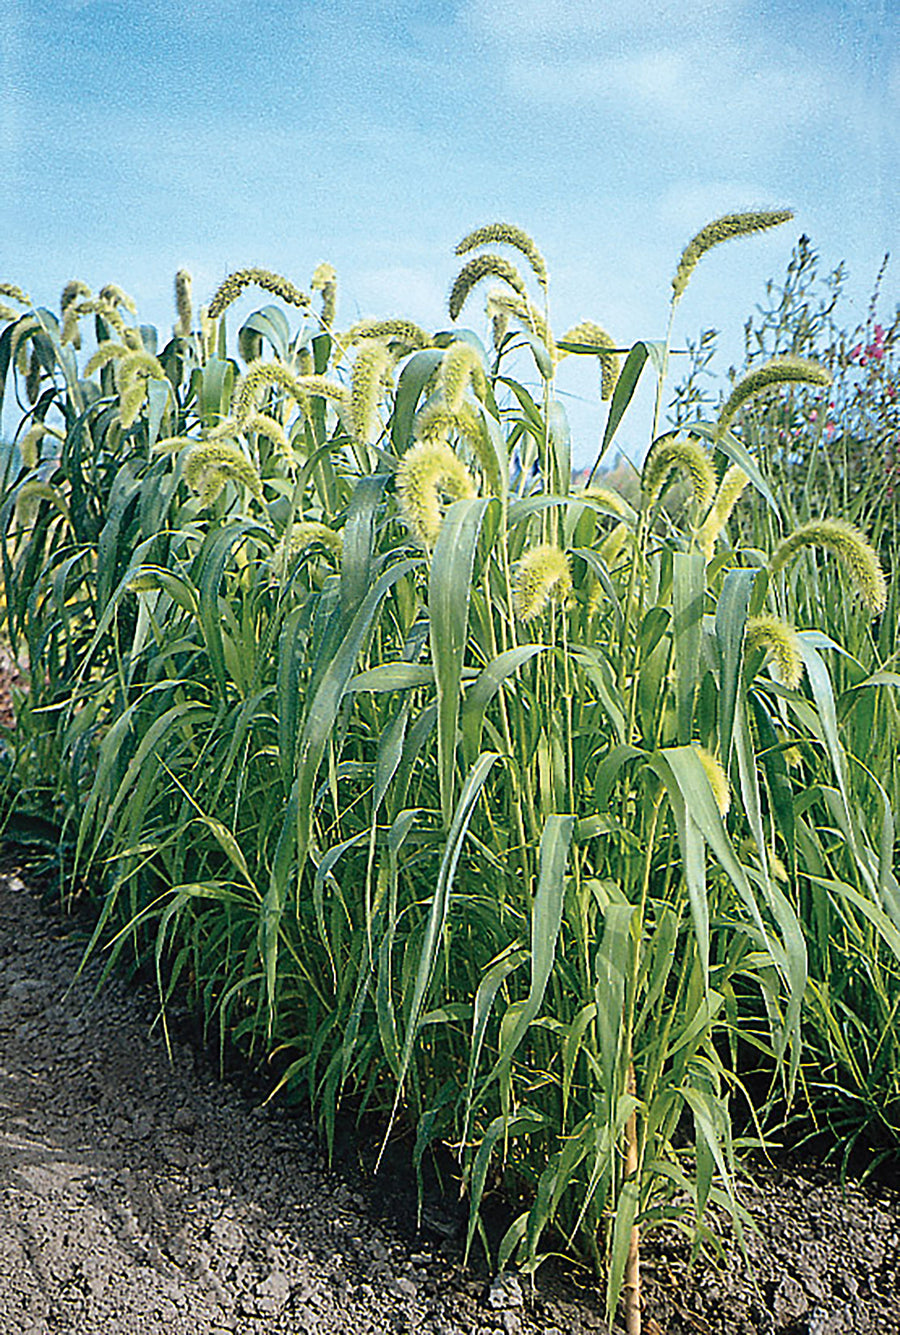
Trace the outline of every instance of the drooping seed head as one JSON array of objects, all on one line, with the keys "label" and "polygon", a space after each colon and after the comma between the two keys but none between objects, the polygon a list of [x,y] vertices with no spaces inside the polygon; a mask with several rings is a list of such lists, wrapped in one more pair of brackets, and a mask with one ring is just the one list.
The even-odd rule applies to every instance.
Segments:
[{"label": "drooping seed head", "polygon": [[686,436],[670,434],[659,438],[654,444],[645,462],[642,474],[642,489],[646,510],[652,508],[659,496],[671,472],[676,468],[685,474],[690,482],[696,504],[702,510],[710,504],[715,490],[716,477],[709,455],[696,439]]},{"label": "drooping seed head", "polygon": [[256,285],[278,297],[287,304],[303,309],[308,309],[310,305],[310,298],[285,277],[264,268],[250,267],[236,271],[228,276],[217,289],[209,306],[208,313],[210,319],[216,319],[232,304],[237,300],[248,286]]},{"label": "drooping seed head", "polygon": [[761,391],[784,384],[801,383],[824,387],[832,384],[832,377],[828,370],[815,361],[788,355],[773,358],[747,373],[734,387],[719,416],[716,426],[716,436],[723,435],[736,414],[747,400]]},{"label": "drooping seed head", "polygon": [[516,568],[513,578],[513,605],[516,616],[523,620],[529,620],[539,615],[552,598],[564,602],[572,587],[570,563],[566,553],[552,544],[539,544],[524,555]]},{"label": "drooping seed head", "polygon": [[370,339],[361,343],[353,365],[351,379],[350,406],[351,419],[356,440],[361,443],[367,443],[374,428],[378,406],[385,384],[389,381],[393,360],[385,343],[375,339]]},{"label": "drooping seed head", "polygon": [[379,340],[386,342],[398,343],[410,351],[423,349],[431,345],[432,340],[426,331],[412,321],[401,319],[387,319],[385,320],[365,320],[357,322],[339,340],[342,345],[347,348],[364,341]]},{"label": "drooping seed head", "polygon": [[721,761],[704,747],[694,744],[693,748],[705,772],[721,816],[725,817],[730,809],[731,799],[731,794],[729,781]]},{"label": "drooping seed head", "polygon": [[451,412],[455,412],[462,406],[466,389],[471,384],[477,396],[483,398],[487,388],[487,381],[481,357],[475,348],[467,342],[459,340],[450,344],[445,352],[440,365],[440,381],[447,406]]},{"label": "drooping seed head", "polygon": [[[611,398],[621,370],[621,357],[615,350],[616,344],[612,336],[599,325],[591,321],[582,321],[567,332],[560,342],[580,344],[596,348],[601,369],[601,399],[605,401]],[[566,351],[562,350],[559,357],[568,355]]]},{"label": "drooping seed head", "polygon": [[526,291],[524,281],[514,266],[502,257],[488,253],[474,257],[463,266],[452,287],[449,302],[449,311],[451,319],[455,321],[458,317],[466,300],[477,284],[487,277],[499,278],[505,282],[522,298],[526,299]]},{"label": "drooping seed head", "polygon": [[62,290],[60,301],[60,309],[61,315],[65,316],[68,307],[82,298],[91,298],[91,289],[80,280],[70,280]]},{"label": "drooping seed head", "polygon": [[36,349],[32,346],[30,361],[26,377],[25,386],[26,395],[28,402],[32,406],[36,404],[40,396],[40,387],[43,370],[41,361]]},{"label": "drooping seed head", "polygon": [[212,441],[199,444],[187,457],[184,467],[184,478],[188,485],[198,496],[204,508],[212,504],[219,495],[229,479],[246,487],[261,505],[264,500],[262,484],[258,471],[249,459],[235,446],[223,441]]},{"label": "drooping seed head", "polygon": [[[504,334],[510,319],[514,319],[531,334],[542,341],[552,361],[558,360],[558,353],[553,333],[542,313],[525,297],[516,296],[500,288],[492,288],[489,292],[486,301],[486,314],[494,321],[501,320]],[[499,346],[503,334],[499,339],[495,338],[495,345]]]},{"label": "drooping seed head", "polygon": [[412,532],[426,548],[432,548],[440,531],[446,503],[472,497],[476,494],[475,482],[468,470],[448,444],[442,440],[415,444],[404,453],[396,472],[395,485],[401,513]]},{"label": "drooping seed head", "polygon": [[174,284],[175,303],[177,318],[174,330],[176,337],[186,338],[190,337],[193,321],[192,290],[192,276],[187,269],[181,268],[176,272]]},{"label": "drooping seed head", "polygon": [[314,521],[303,521],[294,524],[288,534],[287,530],[273,553],[273,566],[280,579],[285,577],[292,561],[300,552],[316,546],[322,547],[332,560],[336,563],[340,562],[343,546],[342,534],[322,523]]},{"label": "drooping seed head", "polygon": [[597,485],[592,485],[584,490],[581,494],[586,499],[596,501],[617,516],[623,518],[633,512],[620,493],[610,488]]},{"label": "drooping seed head", "polygon": [[876,551],[860,530],[845,520],[826,518],[805,523],[783,539],[773,554],[770,563],[771,572],[775,576],[804,547],[813,546],[823,547],[836,557],[846,571],[865,606],[875,615],[884,611],[887,600],[887,583]]},{"label": "drooping seed head", "polygon": [[712,559],[716,541],[728,520],[749,481],[747,474],[737,465],[731,465],[725,472],[710,510],[697,532],[697,541],[707,561]]},{"label": "drooping seed head", "polygon": [[734,238],[756,234],[788,221],[794,216],[792,210],[773,210],[730,214],[712,221],[698,232],[683,251],[672,284],[674,301],[680,299],[697,264],[704,254],[713,247]]},{"label": "drooping seed head", "polygon": [[136,314],[136,305],[133,299],[116,284],[108,284],[102,288],[99,294],[99,300],[113,307],[124,307],[132,316]]},{"label": "drooping seed head", "polygon": [[466,235],[455,247],[455,255],[462,255],[486,245],[495,244],[507,245],[516,249],[528,260],[537,281],[542,288],[546,289],[548,282],[546,263],[534,240],[521,229],[514,225],[498,222],[480,227]]},{"label": "drooping seed head", "polygon": [[502,495],[502,481],[499,462],[488,436],[483,417],[469,402],[463,402],[455,412],[439,403],[426,408],[417,416],[414,426],[415,438],[427,443],[442,442],[450,443],[451,437],[455,436],[465,441],[474,454],[489,489],[495,495]]},{"label": "drooping seed head", "polygon": [[302,405],[306,398],[304,391],[298,385],[297,379],[282,363],[257,360],[251,363],[236,383],[232,395],[232,408],[239,427],[243,427],[250,415],[255,411],[261,395],[270,388],[277,387]]},{"label": "drooping seed head", "polygon": [[84,369],[85,376],[90,376],[110,362],[127,357],[132,350],[122,343],[118,343],[112,340],[107,340],[100,343],[95,352],[87,363]]},{"label": "drooping seed head", "polygon": [[788,688],[795,689],[800,685],[804,665],[796,630],[786,622],[771,614],[762,614],[748,618],[745,633],[745,656],[752,654],[755,650],[763,649],[768,651],[778,679]]}]

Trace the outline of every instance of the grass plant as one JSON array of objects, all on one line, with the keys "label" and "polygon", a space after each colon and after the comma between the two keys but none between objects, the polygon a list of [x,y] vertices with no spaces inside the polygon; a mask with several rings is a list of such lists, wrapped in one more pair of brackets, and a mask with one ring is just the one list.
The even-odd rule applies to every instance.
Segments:
[{"label": "grass plant", "polygon": [[[757,1113],[739,1056],[759,1051],[786,1099],[803,1068],[803,1005],[833,1014],[839,1047],[855,1005],[896,1006],[900,903],[893,871],[892,802],[872,770],[856,707],[894,709],[889,679],[857,680],[849,707],[833,684],[833,642],[794,574],[814,535],[775,557],[796,523],[767,481],[746,414],[796,393],[827,395],[828,368],[795,358],[745,386],[717,419],[685,422],[651,441],[634,505],[601,487],[573,490],[570,435],[556,384],[560,353],[596,358],[609,396],[602,446],[611,446],[641,376],[655,373],[664,403],[668,343],[616,349],[593,320],[553,339],[546,265],[534,241],[506,223],[464,237],[447,328],[429,333],[400,318],[335,332],[336,276],[322,265],[309,285],[323,309],[285,278],[251,267],[225,280],[194,328],[187,276],[179,275],[177,322],[168,342],[122,314],[122,304],[70,284],[60,317],[5,286],[5,298],[22,308],[0,333],[0,385],[18,396],[22,463],[8,474],[0,516],[9,637],[29,654],[32,696],[12,752],[24,775],[39,773],[74,832],[72,877],[91,878],[102,894],[95,939],[154,960],[163,1004],[183,980],[207,1019],[258,1059],[278,1054],[277,1090],[308,1094],[330,1144],[341,1099],[383,1114],[387,1134],[407,1135],[416,1168],[437,1141],[451,1148],[470,1207],[468,1245],[485,1236],[481,1204],[502,1182],[524,1206],[499,1243],[494,1263],[533,1271],[550,1251],[573,1249],[605,1275],[607,1310],[640,1331],[640,1239],[667,1220],[702,1238],[708,1201],[743,1219],[735,1191],[735,1106]],[[878,997],[808,988],[808,966],[846,920],[878,966]],[[878,557],[860,532],[840,530],[850,565],[816,565],[836,600],[852,603],[863,567],[877,583]],[[506,284],[486,296],[495,347],[456,321],[485,277]],[[253,282],[291,305],[264,305],[227,340],[230,304]],[[756,544],[726,541],[749,494],[767,515]],[[714,236],[704,229],[681,257],[673,306]],[[784,220],[776,214],[723,219],[730,237]],[[683,505],[663,508],[675,479],[687,478]],[[511,248],[528,263],[522,272],[494,246]],[[105,351],[77,360],[80,340]],[[860,783],[881,805],[855,801]]]}]

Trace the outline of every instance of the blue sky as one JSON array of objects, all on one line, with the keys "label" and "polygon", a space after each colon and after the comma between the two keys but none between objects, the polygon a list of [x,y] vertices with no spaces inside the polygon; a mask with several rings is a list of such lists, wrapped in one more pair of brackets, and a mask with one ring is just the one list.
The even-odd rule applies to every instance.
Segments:
[{"label": "blue sky", "polygon": [[[671,275],[682,247],[703,224],[721,213],[758,206],[795,208],[794,224],[707,255],[680,306],[676,337],[715,324],[736,355],[742,325],[768,279],[781,273],[799,232],[807,232],[828,268],[847,260],[853,319],[862,315],[883,252],[900,249],[900,18],[893,0],[457,0],[272,4],[250,0],[5,0],[0,17],[0,277],[21,283],[42,304],[55,305],[63,282],[77,276],[96,288],[115,280],[136,298],[143,320],[170,326],[172,276],[186,265],[202,301],[229,270],[253,263],[280,270],[304,287],[321,259],[338,268],[341,318],[406,314],[433,328],[447,325],[445,299],[457,267],[451,249],[464,232],[483,222],[506,219],[532,232],[549,260],[553,325],[559,334],[580,318],[596,319],[623,343],[664,333]],[[600,418],[573,399],[576,458],[592,457]],[[564,368],[560,385],[590,396],[592,384]],[[482,330],[481,301],[472,299],[464,320]],[[896,301],[898,254],[885,287],[890,306]]]}]

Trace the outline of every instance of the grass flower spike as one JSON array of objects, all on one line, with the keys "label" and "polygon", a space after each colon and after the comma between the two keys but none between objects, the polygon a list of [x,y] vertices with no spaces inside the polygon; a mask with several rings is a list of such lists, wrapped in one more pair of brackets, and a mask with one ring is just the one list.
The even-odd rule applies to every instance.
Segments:
[{"label": "grass flower spike", "polygon": [[415,428],[415,439],[431,443],[441,441],[449,443],[450,437],[456,435],[466,442],[475,456],[491,492],[498,496],[503,494],[503,483],[498,457],[488,437],[482,416],[470,403],[464,401],[455,412],[439,403],[422,411],[416,419]]},{"label": "grass flower spike", "polygon": [[652,508],[659,496],[671,472],[676,468],[686,474],[690,481],[696,503],[702,510],[710,504],[715,490],[716,481],[714,469],[707,451],[693,438],[677,435],[667,435],[656,441],[645,462],[642,475],[642,488],[646,509]]},{"label": "grass flower spike", "polygon": [[[562,338],[561,343],[581,344],[596,349],[601,369],[601,399],[605,401],[611,398],[620,373],[621,365],[620,355],[613,350],[616,346],[615,341],[602,327],[591,321],[582,321],[567,332]],[[561,350],[560,357],[568,355],[567,350]]]},{"label": "grass flower spike", "polygon": [[179,269],[176,274],[174,283],[175,301],[177,319],[174,330],[176,336],[186,338],[190,336],[193,320],[192,297],[192,276],[186,269]]},{"label": "grass flower spike", "polygon": [[272,560],[273,566],[280,579],[286,576],[293,558],[301,552],[317,545],[325,549],[329,555],[336,563],[340,563],[343,547],[342,534],[322,523],[314,521],[303,521],[294,524],[289,532],[285,533],[274,552]]},{"label": "grass flower spike", "polygon": [[432,547],[439,533],[444,514],[444,502],[473,497],[476,493],[475,482],[468,470],[448,444],[438,441],[417,443],[405,452],[398,467],[395,484],[401,511],[411,530],[427,548]]},{"label": "grass flower spike", "polygon": [[188,485],[199,497],[201,504],[204,508],[212,504],[220,494],[229,479],[244,485],[261,504],[264,500],[261,479],[255,467],[241,452],[238,448],[223,441],[213,441],[198,445],[187,457],[184,468],[184,477]]},{"label": "grass flower spike", "polygon": [[310,285],[311,291],[320,291],[322,295],[322,306],[320,317],[322,327],[330,331],[333,327],[336,313],[337,287],[337,276],[334,267],[326,261],[318,265],[313,274]]},{"label": "grass flower spike", "polygon": [[547,289],[548,279],[546,263],[533,239],[521,229],[513,225],[500,222],[479,227],[463,238],[455,248],[455,255],[462,255],[486,245],[499,244],[511,246],[519,251],[528,261],[538,283],[543,289]]},{"label": "grass flower spike", "polygon": [[697,541],[707,561],[712,559],[716,541],[750,479],[738,465],[731,465],[724,474],[711,509],[697,532]]},{"label": "grass flower spike", "polygon": [[374,339],[363,342],[354,362],[351,381],[350,410],[354,436],[361,444],[368,441],[373,431],[379,402],[385,383],[389,380],[393,359],[387,347],[383,342]]},{"label": "grass flower spike", "polygon": [[748,212],[726,215],[709,223],[697,233],[682,253],[672,284],[674,302],[680,299],[699,260],[708,250],[728,240],[761,232],[788,221],[794,216],[792,210]]},{"label": "grass flower spike", "polygon": [[799,686],[803,671],[803,662],[797,634],[793,627],[774,615],[764,614],[748,618],[745,634],[745,656],[759,649],[768,650],[779,680],[787,687],[795,689]]},{"label": "grass flower spike", "polygon": [[310,298],[285,277],[266,269],[253,267],[236,271],[227,277],[216,291],[208,309],[209,319],[216,319],[235,301],[240,297],[246,287],[253,285],[258,286],[278,297],[287,304],[306,309],[310,307]]},{"label": "grass flower spike", "polygon": [[423,329],[412,321],[401,319],[389,319],[385,320],[365,320],[357,322],[339,340],[344,347],[350,347],[361,342],[371,340],[400,343],[410,351],[423,349],[431,345],[432,339]]},{"label": "grass flower spike", "polygon": [[523,620],[529,620],[539,615],[552,597],[564,601],[571,589],[571,572],[568,557],[561,549],[551,544],[539,544],[523,556],[515,572],[513,582],[513,603],[516,616]]},{"label": "grass flower spike", "polygon": [[461,341],[451,343],[444,354],[440,368],[440,379],[446,403],[451,412],[457,412],[462,405],[466,388],[471,384],[477,396],[482,399],[487,389],[487,380],[481,358],[475,348],[469,343]]},{"label": "grass flower spike", "polygon": [[753,369],[736,384],[720,413],[716,428],[717,436],[723,435],[740,408],[749,398],[763,390],[788,383],[803,383],[823,387],[832,384],[832,377],[826,369],[815,361],[788,355],[776,357]]},{"label": "grass flower spike", "polygon": [[699,745],[694,745],[694,749],[702,765],[707,777],[720,813],[723,818],[727,816],[731,803],[731,795],[729,781],[721,761],[705,748]]},{"label": "grass flower spike", "polygon": [[847,572],[864,604],[874,615],[884,611],[887,600],[887,584],[877,553],[859,529],[844,520],[836,519],[820,519],[803,524],[781,542],[772,555],[770,566],[773,575],[782,570],[801,548],[808,546],[823,547],[838,559]]},{"label": "grass flower spike", "polygon": [[499,256],[485,254],[476,256],[464,265],[452,287],[448,305],[451,319],[455,321],[458,317],[466,300],[477,284],[487,277],[499,278],[506,282],[521,298],[525,299],[526,293],[524,282],[517,270],[510,262]]}]

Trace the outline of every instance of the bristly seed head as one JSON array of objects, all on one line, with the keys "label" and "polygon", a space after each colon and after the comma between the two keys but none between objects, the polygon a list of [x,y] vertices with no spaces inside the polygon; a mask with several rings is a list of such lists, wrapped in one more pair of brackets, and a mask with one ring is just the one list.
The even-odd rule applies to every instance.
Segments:
[{"label": "bristly seed head", "polygon": [[445,502],[473,497],[476,493],[475,482],[468,470],[449,445],[441,440],[412,445],[403,455],[396,473],[395,486],[401,512],[412,532],[426,548],[431,548],[436,540],[443,520]]},{"label": "bristly seed head", "polygon": [[348,348],[355,344],[373,339],[398,343],[410,351],[424,349],[432,344],[431,336],[414,322],[403,319],[387,319],[385,320],[362,320],[353,325],[339,340],[341,345]]},{"label": "bristly seed head", "polygon": [[714,501],[709,512],[697,532],[697,541],[707,561],[712,559],[717,539],[728,520],[749,481],[747,474],[737,465],[731,465],[724,474]]},{"label": "bristly seed head", "polygon": [[531,619],[542,613],[551,597],[563,602],[572,588],[571,571],[567,554],[559,548],[551,544],[539,544],[524,555],[517,566],[513,579],[513,605],[516,616],[523,620]]},{"label": "bristly seed head", "polygon": [[209,306],[208,315],[210,319],[216,319],[235,301],[240,297],[246,287],[256,285],[278,297],[287,304],[307,310],[311,304],[309,296],[301,291],[291,282],[283,276],[263,268],[251,267],[236,271],[227,277],[218,288]]},{"label": "bristly seed head", "polygon": [[832,377],[828,370],[815,361],[788,355],[773,358],[750,371],[736,384],[721,411],[716,426],[716,436],[723,435],[739,409],[750,397],[768,388],[790,383],[802,383],[823,387],[829,386],[832,382]]},{"label": "bristly seed head", "polygon": [[481,357],[472,345],[464,341],[453,341],[446,350],[440,364],[440,379],[445,401],[450,411],[455,413],[462,406],[466,389],[471,384],[477,396],[482,400],[487,390],[487,381]]},{"label": "bristly seed head", "polygon": [[700,258],[712,247],[734,238],[755,234],[786,222],[794,216],[792,210],[782,210],[749,212],[726,215],[709,223],[696,234],[682,253],[672,284],[674,303],[681,297]]},{"label": "bristly seed head", "polygon": [[174,282],[175,302],[177,319],[174,330],[176,337],[186,338],[190,337],[193,320],[192,295],[192,278],[189,271],[183,268],[177,271]]},{"label": "bristly seed head", "polygon": [[864,604],[874,615],[883,612],[887,602],[887,583],[876,551],[859,529],[844,520],[827,518],[808,522],[798,527],[781,542],[772,555],[770,566],[773,575],[783,569],[799,550],[806,546],[821,546],[837,558],[847,572]]},{"label": "bristly seed head", "polygon": [[449,311],[451,319],[455,321],[458,317],[466,300],[477,284],[485,278],[490,276],[502,279],[522,298],[526,299],[526,291],[524,282],[517,270],[511,263],[502,257],[491,254],[477,255],[465,264],[454,282],[449,299]]},{"label": "bristly seed head", "polygon": [[333,328],[336,314],[337,284],[337,277],[335,269],[330,263],[322,262],[316,268],[313,274],[310,285],[311,291],[320,291],[322,295],[322,307],[320,318],[323,328],[330,332]]},{"label": "bristly seed head", "polygon": [[676,468],[685,473],[690,481],[695,501],[701,511],[711,503],[716,483],[716,477],[708,452],[692,437],[669,434],[656,441],[645,462],[642,475],[642,487],[645,507],[649,510],[656,502],[672,470]]},{"label": "bristly seed head", "polygon": [[[567,332],[560,342],[580,344],[596,348],[601,368],[601,400],[605,401],[611,398],[620,373],[621,365],[620,355],[613,350],[616,346],[615,340],[600,326],[590,321],[582,321]],[[562,350],[559,357],[567,356],[567,352]]]},{"label": "bristly seed head", "polygon": [[721,816],[727,816],[731,802],[731,794],[729,781],[721,761],[704,747],[694,744],[693,748],[705,772]]},{"label": "bristly seed head", "polygon": [[501,244],[510,246],[516,249],[528,260],[537,281],[542,288],[546,289],[548,282],[546,263],[534,240],[521,229],[514,225],[498,222],[477,228],[462,239],[455,248],[455,255],[461,255],[488,244]]},{"label": "bristly seed head", "polygon": [[203,442],[190,452],[184,464],[184,477],[188,485],[199,497],[201,504],[204,508],[212,504],[221,492],[227,480],[231,479],[245,486],[259,503],[263,504],[264,498],[261,479],[255,467],[237,447],[224,441]]},{"label": "bristly seed head", "polygon": [[385,343],[371,338],[361,343],[352,368],[350,400],[350,411],[355,439],[362,444],[368,442],[376,419],[378,404],[385,385],[389,381],[393,359]]},{"label": "bristly seed head", "polygon": [[755,650],[762,649],[769,651],[778,679],[788,688],[795,689],[800,685],[804,666],[796,629],[772,614],[763,614],[748,618],[745,633],[745,656],[752,654]]}]

